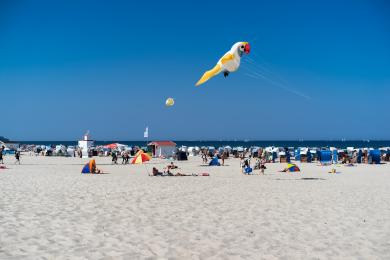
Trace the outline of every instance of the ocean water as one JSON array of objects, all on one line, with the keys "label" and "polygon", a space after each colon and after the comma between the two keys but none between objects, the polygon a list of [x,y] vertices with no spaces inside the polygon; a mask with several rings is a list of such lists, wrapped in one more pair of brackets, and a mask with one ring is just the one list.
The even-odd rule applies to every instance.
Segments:
[{"label": "ocean water", "polygon": [[[362,148],[366,147],[371,148],[390,147],[390,140],[376,140],[372,141],[362,140],[348,140],[344,141],[338,140],[330,141],[332,140],[321,140],[299,141],[284,140],[243,141],[214,141],[174,141],[179,147],[184,145],[188,147],[192,146],[196,146],[200,147],[205,146],[213,146],[217,148],[223,146],[239,147],[237,146],[248,147],[256,146],[263,147],[273,146],[278,147],[319,147],[317,148],[326,147],[336,147],[342,149],[349,147]],[[51,145],[60,145],[73,146],[77,145],[77,141],[20,141],[21,144]],[[145,141],[95,141],[95,145],[104,145],[112,143],[119,143],[131,146],[146,146],[147,142]]]}]

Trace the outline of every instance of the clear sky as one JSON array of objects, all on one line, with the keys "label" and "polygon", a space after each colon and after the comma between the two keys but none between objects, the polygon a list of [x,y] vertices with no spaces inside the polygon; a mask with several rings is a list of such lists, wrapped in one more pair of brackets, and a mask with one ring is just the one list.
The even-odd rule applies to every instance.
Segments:
[{"label": "clear sky", "polygon": [[[197,140],[202,139],[326,139],[340,138],[355,139],[390,139],[390,5],[386,0],[304,1],[73,1],[6,1],[0,1],[0,94],[1,102],[0,135],[17,140],[77,140],[88,128],[96,140],[141,140],[145,126],[149,126],[151,139]],[[212,68],[221,56],[237,41],[250,41],[251,53],[243,58],[240,69],[225,79],[220,74],[199,88],[194,86],[205,70]],[[167,97],[175,97],[175,107],[167,108],[163,105]]]}]

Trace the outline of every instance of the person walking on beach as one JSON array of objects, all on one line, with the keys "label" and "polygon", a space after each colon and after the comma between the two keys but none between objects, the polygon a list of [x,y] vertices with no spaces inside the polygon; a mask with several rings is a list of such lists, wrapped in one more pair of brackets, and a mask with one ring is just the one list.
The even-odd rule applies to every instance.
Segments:
[{"label": "person walking on beach", "polygon": [[126,156],[125,151],[123,151],[121,152],[122,162],[120,163],[125,164],[126,162]]},{"label": "person walking on beach", "polygon": [[20,151],[16,151],[15,156],[15,160],[16,158],[15,164],[17,164],[17,162],[20,166]]},{"label": "person walking on beach", "polygon": [[129,164],[130,155],[129,152],[126,152],[125,157],[125,164]]},{"label": "person walking on beach", "polygon": [[265,164],[266,162],[265,158],[263,156],[260,161],[260,170],[263,175],[266,174],[264,172],[266,168]]},{"label": "person walking on beach", "polygon": [[4,164],[3,159],[3,152],[5,148],[3,145],[0,149],[0,163],[3,164]]},{"label": "person walking on beach", "polygon": [[113,164],[117,164],[117,159],[118,159],[115,151],[113,151],[111,152],[112,158],[112,162]]},{"label": "person walking on beach", "polygon": [[205,163],[206,164],[208,160],[207,159],[207,155],[205,150],[203,150],[202,153],[202,157],[203,163]]},{"label": "person walking on beach", "polygon": [[224,163],[227,156],[226,151],[223,151],[222,155],[221,156],[222,164],[220,165],[224,166]]}]

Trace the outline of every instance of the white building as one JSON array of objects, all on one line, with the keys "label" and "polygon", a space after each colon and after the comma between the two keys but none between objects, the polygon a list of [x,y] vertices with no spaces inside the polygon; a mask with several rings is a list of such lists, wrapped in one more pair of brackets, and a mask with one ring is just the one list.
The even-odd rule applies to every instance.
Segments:
[{"label": "white building", "polygon": [[82,157],[84,158],[88,158],[88,151],[90,147],[94,146],[94,141],[90,139],[89,132],[88,132],[84,135],[83,140],[78,140],[78,146],[82,151]]},{"label": "white building", "polygon": [[152,156],[155,157],[161,157],[168,158],[173,156],[176,151],[176,143],[175,143],[171,141],[155,141],[148,144],[148,145],[152,153]]}]

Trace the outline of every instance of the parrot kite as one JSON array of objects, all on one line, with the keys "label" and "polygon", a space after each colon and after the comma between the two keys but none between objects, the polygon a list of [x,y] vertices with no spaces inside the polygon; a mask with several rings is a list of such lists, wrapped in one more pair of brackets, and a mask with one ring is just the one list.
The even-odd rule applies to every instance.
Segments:
[{"label": "parrot kite", "polygon": [[222,72],[224,73],[224,77],[228,76],[230,72],[234,72],[238,69],[240,65],[240,61],[243,53],[249,54],[250,50],[250,46],[248,42],[236,42],[232,47],[218,62],[214,68],[204,73],[200,80],[196,84],[196,87],[204,83],[211,78]]}]

